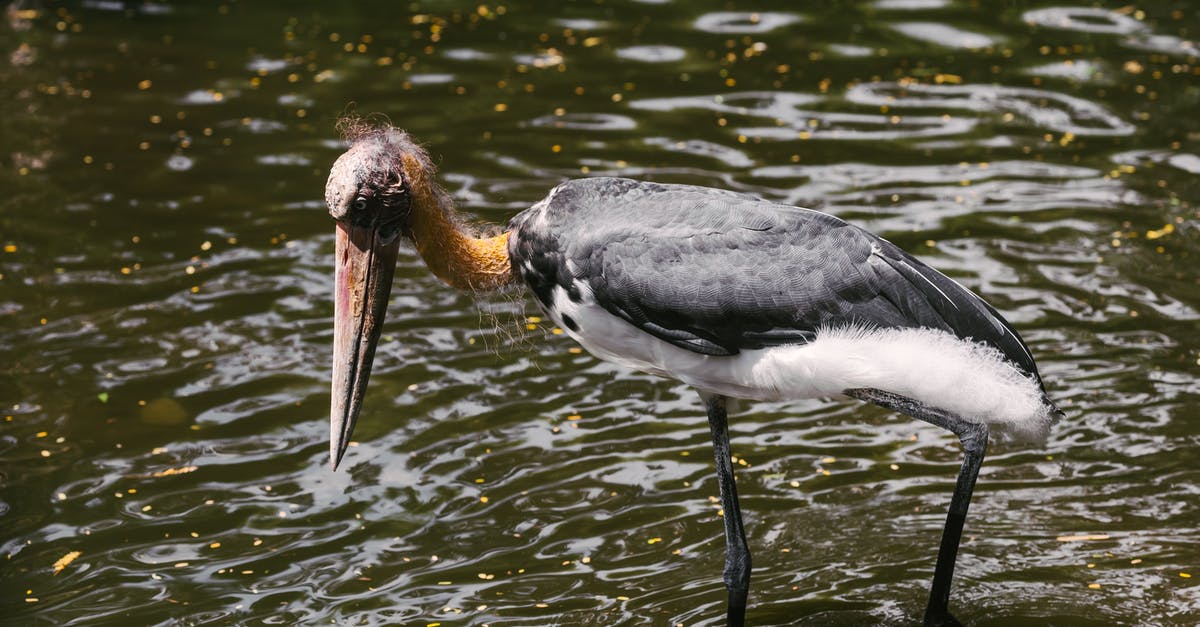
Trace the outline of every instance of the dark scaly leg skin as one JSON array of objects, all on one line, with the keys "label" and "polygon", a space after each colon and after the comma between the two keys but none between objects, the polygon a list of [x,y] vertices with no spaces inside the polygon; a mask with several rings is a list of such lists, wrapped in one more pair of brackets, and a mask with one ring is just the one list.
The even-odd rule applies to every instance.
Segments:
[{"label": "dark scaly leg skin", "polygon": [[948,611],[950,587],[966,515],[976,481],[988,443],[988,429],[986,425],[968,421],[947,412],[930,407],[906,397],[874,389],[852,389],[844,391],[848,396],[884,407],[949,430],[957,435],[961,443],[964,457],[952,497],[939,551],[929,599],[924,618],[924,624],[929,627],[956,626],[961,624]]},{"label": "dark scaly leg skin", "polygon": [[724,571],[724,580],[728,593],[727,626],[740,627],[744,625],[751,570],[751,556],[746,542],[732,466],[729,440],[725,397],[717,395],[704,395],[713,444],[721,503],[724,511],[724,522],[726,542],[726,563]]}]

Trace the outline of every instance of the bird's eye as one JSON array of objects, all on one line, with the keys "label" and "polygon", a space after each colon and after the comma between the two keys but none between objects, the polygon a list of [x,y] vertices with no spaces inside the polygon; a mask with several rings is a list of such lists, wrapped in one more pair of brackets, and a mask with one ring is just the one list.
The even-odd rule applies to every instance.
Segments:
[{"label": "bird's eye", "polygon": [[367,201],[364,197],[359,197],[355,199],[352,206],[355,210],[360,211],[365,210],[367,206]]}]

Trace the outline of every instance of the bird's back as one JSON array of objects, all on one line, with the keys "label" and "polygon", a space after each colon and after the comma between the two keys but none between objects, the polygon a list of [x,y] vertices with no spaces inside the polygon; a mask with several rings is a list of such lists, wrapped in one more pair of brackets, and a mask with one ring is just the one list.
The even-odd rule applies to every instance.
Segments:
[{"label": "bird's back", "polygon": [[867,330],[930,328],[993,347],[1012,365],[1042,386],[1038,370],[1025,344],[999,314],[975,294],[886,241],[829,214],[774,203],[743,194],[694,186],[657,184],[617,178],[593,178],[564,182],[542,201],[512,220],[510,246],[512,265],[546,308],[552,308],[556,286],[576,301],[584,289],[608,312],[665,342],[702,355],[731,356],[742,351],[811,342],[821,330],[855,327]]}]

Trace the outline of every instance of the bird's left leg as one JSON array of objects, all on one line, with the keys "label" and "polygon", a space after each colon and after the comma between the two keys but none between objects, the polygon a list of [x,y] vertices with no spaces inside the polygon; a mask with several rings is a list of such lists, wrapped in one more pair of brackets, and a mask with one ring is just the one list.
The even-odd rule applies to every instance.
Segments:
[{"label": "bird's left leg", "polygon": [[740,627],[744,625],[751,570],[751,556],[746,542],[732,466],[727,419],[726,398],[719,395],[702,394],[707,410],[715,457],[720,498],[722,506],[726,541],[726,563],[724,571],[724,581],[728,592],[727,623],[728,627]]},{"label": "bird's left leg", "polygon": [[968,421],[955,415],[923,404],[903,396],[879,390],[863,388],[846,390],[846,395],[896,411],[951,431],[960,439],[964,457],[952,497],[939,551],[924,620],[925,626],[952,626],[961,624],[948,612],[949,591],[967,511],[988,442],[988,428],[986,424]]}]

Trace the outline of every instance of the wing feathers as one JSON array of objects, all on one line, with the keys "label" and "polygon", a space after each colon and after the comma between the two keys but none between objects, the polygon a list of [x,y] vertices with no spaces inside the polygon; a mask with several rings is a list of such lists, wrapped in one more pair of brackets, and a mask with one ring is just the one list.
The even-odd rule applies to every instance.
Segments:
[{"label": "wing feathers", "polygon": [[672,344],[704,355],[732,355],[742,350],[813,341],[818,329],[854,325],[866,328],[935,328],[996,347],[1024,371],[1037,377],[1036,367],[1016,334],[993,309],[968,290],[880,238],[827,214],[773,203],[726,191],[687,186],[644,183],[622,179],[584,179],[561,184],[544,202],[514,219],[510,250],[514,263],[546,306],[552,306],[550,291],[556,284],[577,295],[580,283],[589,287],[598,305],[650,334]]}]

